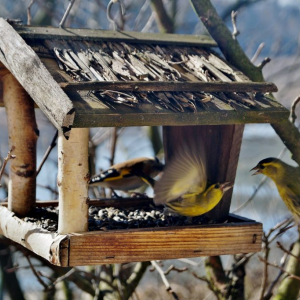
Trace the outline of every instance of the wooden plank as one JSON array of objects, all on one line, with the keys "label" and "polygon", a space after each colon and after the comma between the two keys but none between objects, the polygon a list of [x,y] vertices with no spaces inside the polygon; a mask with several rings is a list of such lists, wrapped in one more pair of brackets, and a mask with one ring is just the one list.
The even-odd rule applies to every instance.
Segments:
[{"label": "wooden plank", "polygon": [[66,252],[68,249],[64,248],[61,253],[60,244],[63,240],[67,239],[67,235],[57,235],[57,233],[49,232],[29,222],[25,222],[17,217],[10,211],[6,207],[0,206],[0,233],[6,237],[18,243],[37,254],[54,264],[60,266],[67,266],[63,264],[66,260],[61,261],[61,255],[66,256]]},{"label": "wooden plank", "polygon": [[101,232],[90,232],[82,234],[69,235],[70,241],[69,266],[85,265],[90,265],[131,262],[141,261],[160,260],[194,257],[244,253],[257,252],[261,250],[262,232],[262,224],[258,223],[246,223],[190,226],[166,228],[152,228],[142,229],[120,230]]},{"label": "wooden plank", "polygon": [[209,124],[214,125],[237,124],[256,123],[274,123],[274,121],[279,123],[288,118],[289,112],[284,109],[269,110],[259,111],[255,110],[243,111],[213,111],[201,111],[194,113],[177,113],[170,111],[157,112],[152,105],[152,109],[147,110],[135,109],[130,113],[130,112],[123,113],[121,109],[117,111],[100,109],[88,110],[84,110],[81,108],[76,111],[76,115],[73,126],[76,127],[112,127],[141,126],[157,126],[164,125],[175,126],[198,125],[205,125]]},{"label": "wooden plank", "polygon": [[201,35],[191,35],[146,33],[130,31],[112,31],[104,30],[65,28],[27,26],[14,26],[15,30],[25,39],[57,39],[70,40],[93,41],[112,41],[136,43],[150,43],[159,44],[193,46],[216,47],[217,45],[213,39],[207,36]]},{"label": "wooden plank", "polygon": [[42,63],[36,54],[25,42],[11,26],[2,18],[0,18],[0,60],[5,66],[15,77],[54,125],[67,137],[73,123],[74,117],[74,111],[72,102],[59,86]]},{"label": "wooden plank", "polygon": [[78,82],[74,83],[66,82],[59,83],[61,88],[66,91],[88,90],[99,91],[109,90],[120,91],[133,91],[137,92],[144,91],[174,91],[215,92],[259,92],[263,93],[268,92],[277,92],[278,90],[275,84],[264,82],[230,82],[183,82],[169,81],[165,82],[157,81],[150,81],[146,82],[140,81],[122,81],[118,82],[106,81],[96,81],[92,82]]}]

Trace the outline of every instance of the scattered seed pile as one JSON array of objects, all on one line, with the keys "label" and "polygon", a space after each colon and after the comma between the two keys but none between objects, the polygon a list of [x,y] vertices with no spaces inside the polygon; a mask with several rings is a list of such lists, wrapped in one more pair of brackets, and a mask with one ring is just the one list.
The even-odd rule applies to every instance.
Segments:
[{"label": "scattered seed pile", "polygon": [[[191,225],[196,225],[208,223],[208,221],[202,216],[191,218],[180,216],[176,216],[170,213],[165,213],[163,209],[147,207],[140,209],[123,209],[110,207],[106,208],[102,208],[91,206],[89,209],[89,231],[91,231],[121,229],[164,227],[174,226]],[[56,232],[58,227],[58,207],[47,207],[45,208],[36,208],[34,215],[30,217],[25,217],[24,221],[33,223],[51,232]]]}]

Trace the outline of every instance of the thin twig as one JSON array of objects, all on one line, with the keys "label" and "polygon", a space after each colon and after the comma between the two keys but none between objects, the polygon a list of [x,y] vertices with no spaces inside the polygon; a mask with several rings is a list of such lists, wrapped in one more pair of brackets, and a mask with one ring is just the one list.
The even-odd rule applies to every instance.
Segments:
[{"label": "thin twig", "polygon": [[283,271],[284,273],[288,275],[288,277],[293,278],[291,279],[295,279],[299,281],[300,281],[300,277],[296,276],[297,275],[292,274],[284,269],[284,268],[275,263],[271,263],[268,261],[267,261],[260,256],[257,257],[263,262],[268,265],[276,268]]},{"label": "thin twig", "polygon": [[264,66],[271,61],[271,58],[267,57],[263,59],[263,60],[258,66],[259,69],[263,69]]},{"label": "thin twig", "polygon": [[209,284],[209,281],[206,277],[197,275],[196,273],[192,272],[192,275],[196,278]]},{"label": "thin twig", "polygon": [[110,165],[112,166],[114,163],[115,154],[117,141],[119,135],[118,133],[118,129],[116,126],[114,129],[113,127],[112,139],[111,150]]},{"label": "thin twig", "polygon": [[73,274],[76,270],[77,269],[73,268],[70,270],[65,274],[59,277],[52,283],[53,285],[53,286],[62,281],[66,279]]},{"label": "thin twig", "polygon": [[179,300],[178,296],[177,295],[172,289],[165,275],[163,270],[161,268],[155,261],[151,261],[152,266],[153,266],[160,275],[162,280],[166,287],[166,291],[167,291],[172,294],[173,298],[177,300]]},{"label": "thin twig", "polygon": [[13,147],[10,151],[9,149],[7,156],[4,159],[3,163],[1,167],[0,174],[0,187],[2,186],[1,183],[1,179],[3,175],[7,162],[11,159],[17,158],[16,157],[16,155],[12,155],[11,152],[13,151]]},{"label": "thin twig", "polygon": [[167,275],[172,271],[177,271],[179,273],[187,271],[188,269],[187,267],[179,268],[177,268],[173,265],[172,265],[163,273],[166,275]]},{"label": "thin twig", "polygon": [[283,246],[278,240],[277,242],[277,247],[287,254],[293,257],[299,261],[300,263],[300,258],[295,255],[290,251],[292,250],[288,250],[285,248]]},{"label": "thin twig", "polygon": [[53,189],[50,185],[44,185],[37,183],[36,185],[41,188],[47,189],[52,193],[56,195],[57,195],[59,194],[57,190]]},{"label": "thin twig", "polygon": [[118,2],[120,6],[121,14],[121,16],[123,19],[126,13],[124,5],[122,1],[123,0],[110,0],[107,7],[107,18],[113,25],[113,30],[119,30],[117,22],[111,17],[111,11],[112,5]]},{"label": "thin twig", "polygon": [[36,0],[31,0],[31,1],[27,8],[27,25],[31,25],[31,8],[35,1]]},{"label": "thin twig", "polygon": [[291,108],[290,117],[290,121],[293,123],[295,123],[296,118],[297,120],[297,114],[296,116],[295,110],[297,105],[300,101],[300,96],[298,96],[293,102]]},{"label": "thin twig", "polygon": [[[281,277],[284,273],[282,270],[279,270],[279,272],[275,279],[273,281],[270,285],[268,290],[264,297],[263,296],[263,300],[268,300],[272,297],[273,293],[272,292],[275,286]],[[282,269],[285,265],[286,261],[288,257],[288,255],[286,252],[283,257],[282,257],[280,262],[280,266]]]},{"label": "thin twig", "polygon": [[76,0],[69,0],[70,2],[67,8],[61,21],[59,24],[59,26],[60,28],[64,27],[64,24],[68,16],[73,5],[75,1]]},{"label": "thin twig", "polygon": [[37,177],[40,172],[44,164],[53,148],[56,146],[56,142],[58,135],[58,130],[56,130],[55,134],[50,144],[47,149],[41,162],[36,172],[36,175]]},{"label": "thin twig", "polygon": [[49,288],[47,284],[43,281],[38,273],[35,269],[31,262],[31,261],[28,255],[25,255],[26,258],[30,266],[30,267],[34,274],[40,284],[44,287],[45,291],[49,290]]},{"label": "thin twig", "polygon": [[261,43],[258,47],[255,53],[251,59],[251,62],[254,63],[257,59],[265,45],[265,43]]},{"label": "thin twig", "polygon": [[231,19],[233,27],[232,37],[235,41],[236,37],[240,34],[240,32],[237,28],[236,24],[236,20],[238,12],[236,11],[232,11],[231,14]]}]

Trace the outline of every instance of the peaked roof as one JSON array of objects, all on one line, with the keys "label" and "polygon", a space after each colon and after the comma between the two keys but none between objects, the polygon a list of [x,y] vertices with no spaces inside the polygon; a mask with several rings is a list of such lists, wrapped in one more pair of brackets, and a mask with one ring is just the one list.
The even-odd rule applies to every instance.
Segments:
[{"label": "peaked roof", "polygon": [[56,127],[68,135],[71,127],[124,126],[165,125],[231,124],[244,123],[261,123],[279,121],[288,117],[288,111],[266,93],[278,91],[273,83],[253,83],[243,74],[218,56],[210,47],[216,46],[215,42],[208,37],[164,34],[156,34],[80,29],[68,29],[19,26],[13,28],[4,20],[0,18],[0,60],[10,70]]}]

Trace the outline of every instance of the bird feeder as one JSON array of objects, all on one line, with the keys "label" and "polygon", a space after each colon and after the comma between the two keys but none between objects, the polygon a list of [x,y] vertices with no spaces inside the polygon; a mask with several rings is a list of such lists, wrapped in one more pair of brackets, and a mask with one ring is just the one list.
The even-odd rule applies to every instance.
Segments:
[{"label": "bird feeder", "polygon": [[[160,34],[46,27],[12,26],[0,18],[0,53],[1,69],[0,101],[7,108],[10,145],[22,161],[11,162],[8,207],[0,206],[0,233],[27,248],[58,266],[70,266],[115,263],[254,252],[261,251],[262,224],[229,213],[232,191],[226,193],[222,201],[208,214],[210,218],[216,220],[217,224],[97,231],[88,231],[88,208],[91,203],[88,199],[88,127],[154,126],[162,125],[166,160],[173,156],[173,146],[187,139],[202,139],[208,156],[208,178],[214,182],[234,182],[242,137],[244,124],[279,122],[288,117],[288,111],[267,94],[278,90],[274,84],[252,82],[243,74],[217,55],[212,49],[217,45],[210,37],[169,34]],[[27,117],[33,110],[33,104],[39,107],[59,131],[58,152],[58,177],[59,201],[35,202],[35,149],[34,145],[37,137],[35,121],[30,125]],[[53,233],[25,221],[24,217],[30,214],[35,206],[59,205],[58,233]],[[126,205],[133,208],[140,200],[129,199],[130,204],[125,201],[97,201],[101,206]],[[31,133],[29,142],[23,135],[27,130]],[[29,163],[22,155],[22,151],[31,158]]]}]

